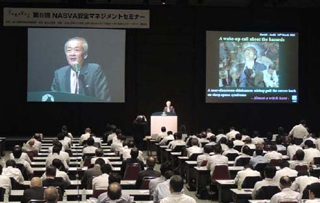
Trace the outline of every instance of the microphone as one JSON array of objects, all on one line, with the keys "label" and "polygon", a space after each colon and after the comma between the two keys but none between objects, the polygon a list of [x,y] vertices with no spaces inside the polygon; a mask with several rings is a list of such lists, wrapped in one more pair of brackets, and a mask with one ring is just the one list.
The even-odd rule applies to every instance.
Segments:
[{"label": "microphone", "polygon": [[80,67],[78,62],[75,62],[74,64],[74,68],[77,73],[78,75],[80,71]]}]

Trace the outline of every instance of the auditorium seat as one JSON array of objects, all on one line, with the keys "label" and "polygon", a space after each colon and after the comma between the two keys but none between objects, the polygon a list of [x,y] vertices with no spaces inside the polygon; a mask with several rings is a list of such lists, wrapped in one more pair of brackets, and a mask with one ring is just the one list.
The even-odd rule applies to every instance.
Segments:
[{"label": "auditorium seat", "polygon": [[196,161],[198,156],[204,153],[193,153],[189,158],[190,161]]},{"label": "auditorium seat", "polygon": [[299,172],[302,171],[308,171],[308,166],[306,165],[297,165],[296,167],[295,165],[295,170]]},{"label": "auditorium seat", "polygon": [[248,164],[249,164],[251,157],[242,157],[236,160],[238,161],[235,162],[235,166],[244,166]]},{"label": "auditorium seat", "polygon": [[282,159],[271,159],[270,164],[272,164],[272,165],[281,167],[282,165]]},{"label": "auditorium seat", "polygon": [[139,163],[128,163],[126,167],[126,170],[125,171],[123,180],[137,180],[138,176],[138,174],[141,168]]},{"label": "auditorium seat", "polygon": [[281,191],[278,186],[264,186],[260,188],[257,192],[256,199],[271,199],[273,195]]},{"label": "auditorium seat", "polygon": [[148,176],[144,177],[140,187],[140,189],[149,189],[149,183],[151,180],[157,178],[152,176],[151,176]]},{"label": "auditorium seat", "polygon": [[225,180],[230,179],[230,175],[229,170],[227,165],[216,165],[212,174],[211,178],[211,182],[214,184],[216,184],[216,180]]},{"label": "auditorium seat", "polygon": [[242,186],[242,188],[254,188],[255,183],[262,180],[260,176],[250,176],[246,177],[243,181]]},{"label": "auditorium seat", "polygon": [[236,153],[229,153],[225,156],[228,157],[229,162],[230,161],[234,161],[236,158],[237,157],[240,155]]},{"label": "auditorium seat", "polygon": [[107,192],[107,190],[93,190],[93,195],[91,195],[95,198],[98,198],[99,195],[103,193]]}]

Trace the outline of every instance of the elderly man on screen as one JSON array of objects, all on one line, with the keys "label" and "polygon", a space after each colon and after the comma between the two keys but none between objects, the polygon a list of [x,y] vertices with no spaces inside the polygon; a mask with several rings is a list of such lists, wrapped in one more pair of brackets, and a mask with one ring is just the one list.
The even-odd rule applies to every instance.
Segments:
[{"label": "elderly man on screen", "polygon": [[86,63],[85,61],[88,56],[88,44],[85,38],[79,37],[75,37],[68,40],[65,44],[64,50],[66,55],[67,60],[69,65],[63,67],[55,71],[54,77],[51,88],[52,91],[63,92],[67,93],[84,95],[98,98],[102,101],[109,102],[111,101],[107,80],[105,74],[99,65],[94,63]]}]

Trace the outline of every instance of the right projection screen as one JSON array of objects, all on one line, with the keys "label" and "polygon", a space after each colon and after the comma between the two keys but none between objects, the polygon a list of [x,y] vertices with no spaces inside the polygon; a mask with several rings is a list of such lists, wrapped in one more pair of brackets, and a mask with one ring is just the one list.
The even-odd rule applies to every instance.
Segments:
[{"label": "right projection screen", "polygon": [[259,32],[242,32],[220,31],[206,31],[206,103],[298,103],[298,33]]}]

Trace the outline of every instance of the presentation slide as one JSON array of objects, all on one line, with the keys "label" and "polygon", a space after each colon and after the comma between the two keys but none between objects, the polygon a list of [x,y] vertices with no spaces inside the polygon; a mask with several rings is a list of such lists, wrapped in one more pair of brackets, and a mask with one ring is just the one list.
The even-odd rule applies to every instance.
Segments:
[{"label": "presentation slide", "polygon": [[206,103],[298,103],[298,40],[299,42],[298,33],[257,32],[243,32],[221,31],[206,31]]},{"label": "presentation slide", "polygon": [[126,34],[125,30],[99,29],[73,29],[51,28],[28,28],[28,76],[27,101],[32,102],[100,102],[104,103],[111,102],[125,102],[125,42]]}]

